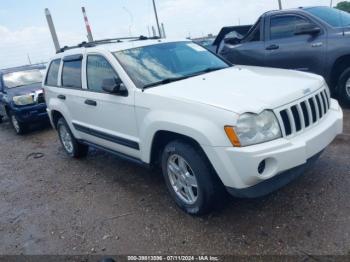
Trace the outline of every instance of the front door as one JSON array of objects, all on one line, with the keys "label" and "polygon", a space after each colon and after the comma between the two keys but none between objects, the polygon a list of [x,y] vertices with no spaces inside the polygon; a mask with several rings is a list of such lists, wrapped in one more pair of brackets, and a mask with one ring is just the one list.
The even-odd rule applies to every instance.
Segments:
[{"label": "front door", "polygon": [[315,35],[306,34],[302,35],[295,35],[295,30],[298,25],[315,23],[300,15],[290,14],[285,15],[275,15],[266,20],[266,34],[265,49],[266,55],[265,60],[266,66],[271,67],[290,69],[310,72],[322,75],[325,69],[324,67],[326,56],[326,32],[322,28],[320,33]]},{"label": "front door", "polygon": [[105,92],[102,87],[105,80],[112,79],[119,79],[119,75],[108,60],[103,56],[99,54],[87,54],[83,62],[84,66],[83,73],[83,82],[84,90],[82,93],[82,99],[81,112],[78,119],[73,124],[85,140],[103,147],[138,158],[140,156],[139,149],[138,132],[136,122],[134,106],[134,93],[129,91],[128,94],[118,95]]}]

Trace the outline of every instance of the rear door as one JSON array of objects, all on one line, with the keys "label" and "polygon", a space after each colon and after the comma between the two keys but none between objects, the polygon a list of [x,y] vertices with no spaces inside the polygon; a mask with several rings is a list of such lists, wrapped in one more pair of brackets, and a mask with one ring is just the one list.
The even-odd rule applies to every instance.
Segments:
[{"label": "rear door", "polygon": [[[305,17],[299,14],[291,14],[273,15],[266,19],[265,26],[266,30],[265,31],[266,39],[265,43],[266,61],[266,66],[281,68],[292,69],[320,74],[324,74],[324,67],[326,55],[326,31],[319,25]],[[298,25],[306,24],[307,23],[312,23],[321,28],[321,33],[314,35],[295,35],[295,31]]]}]

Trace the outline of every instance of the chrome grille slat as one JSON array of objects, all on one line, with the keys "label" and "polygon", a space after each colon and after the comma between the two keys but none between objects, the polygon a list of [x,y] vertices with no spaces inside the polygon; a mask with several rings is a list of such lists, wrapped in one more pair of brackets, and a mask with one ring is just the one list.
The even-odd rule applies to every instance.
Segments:
[{"label": "chrome grille slat", "polygon": [[284,107],[280,109],[276,113],[279,122],[281,127],[283,137],[289,137],[298,134],[311,127],[318,124],[327,114],[330,108],[330,98],[328,93],[326,89],[321,90],[299,101]]},{"label": "chrome grille slat", "polygon": [[292,134],[296,132],[296,127],[294,118],[290,108],[289,107],[286,111],[288,116],[291,127],[291,130]]},{"label": "chrome grille slat", "polygon": [[308,98],[306,101],[305,99],[305,103],[307,108],[309,119],[309,126],[312,126],[313,122],[312,114],[311,109]]},{"label": "chrome grille slat", "polygon": [[301,130],[299,131],[303,131],[304,130],[306,125],[304,117],[304,115],[301,108],[301,104],[297,104],[296,107],[298,111],[301,124]]},{"label": "chrome grille slat", "polygon": [[312,98],[315,108],[316,114],[316,121],[317,123],[320,118],[320,114],[316,99],[316,98],[314,95]]}]

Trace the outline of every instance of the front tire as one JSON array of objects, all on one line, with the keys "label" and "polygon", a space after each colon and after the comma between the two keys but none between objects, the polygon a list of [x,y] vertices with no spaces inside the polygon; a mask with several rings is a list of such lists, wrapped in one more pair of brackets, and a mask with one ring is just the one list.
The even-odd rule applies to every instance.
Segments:
[{"label": "front tire", "polygon": [[60,141],[64,149],[69,156],[75,158],[81,158],[86,156],[88,152],[88,146],[81,143],[76,140],[69,127],[66,121],[62,118],[60,118],[57,123],[57,129]]},{"label": "front tire", "polygon": [[350,105],[350,68],[347,68],[341,75],[339,79],[338,85],[339,89],[340,100],[341,100],[348,105]]},{"label": "front tire", "polygon": [[162,155],[162,169],[164,178],[168,189],[172,197],[180,208],[189,214],[194,215],[201,215],[211,211],[219,199],[223,191],[223,186],[200,148],[197,148],[188,143],[178,140],[169,143],[165,148]]},{"label": "front tire", "polygon": [[13,112],[10,112],[9,115],[10,120],[11,124],[15,131],[17,135],[21,135],[25,133],[27,129],[27,126],[19,121],[18,120],[16,116]]}]

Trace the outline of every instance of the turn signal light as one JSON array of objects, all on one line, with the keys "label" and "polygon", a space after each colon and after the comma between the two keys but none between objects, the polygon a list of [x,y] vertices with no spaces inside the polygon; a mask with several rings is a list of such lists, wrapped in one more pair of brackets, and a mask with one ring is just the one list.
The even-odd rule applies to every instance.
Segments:
[{"label": "turn signal light", "polygon": [[225,126],[224,129],[226,133],[226,134],[233,146],[237,147],[241,147],[241,145],[237,135],[236,134],[233,127],[231,126]]}]

